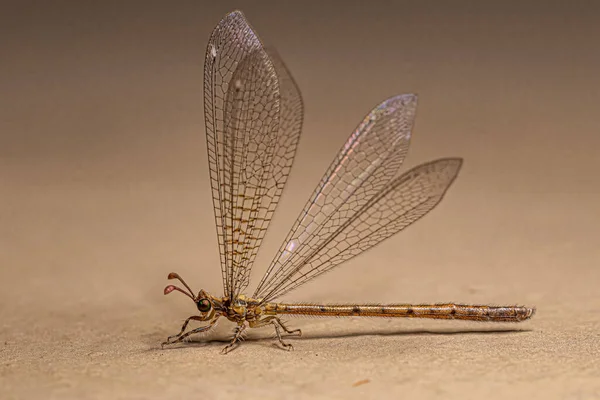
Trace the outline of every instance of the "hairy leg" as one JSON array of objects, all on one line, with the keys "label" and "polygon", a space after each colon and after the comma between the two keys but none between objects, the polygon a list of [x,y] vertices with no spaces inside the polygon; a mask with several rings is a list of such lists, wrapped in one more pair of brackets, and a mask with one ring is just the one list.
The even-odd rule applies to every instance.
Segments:
[{"label": "hairy leg", "polygon": [[[192,330],[185,334],[183,334],[190,320],[200,321],[204,321],[203,317],[196,316],[192,316],[185,320],[180,332],[176,335],[168,336],[167,341],[162,343],[162,346],[177,343],[182,341],[189,336],[196,333],[206,332],[212,328],[213,328],[218,318],[211,320],[209,325],[202,327],[197,328]],[[176,340],[171,341],[174,337]]]},{"label": "hairy leg", "polygon": [[186,328],[190,321],[191,320],[199,321],[203,321],[202,317],[198,316],[192,316],[188,318],[184,321],[184,322],[179,333],[168,337],[166,342],[164,343],[168,343],[172,338],[175,338],[181,336],[184,332]]},{"label": "hairy leg", "polygon": [[302,332],[301,329],[297,329],[289,330],[284,324],[282,320],[277,317],[275,317],[276,320],[284,331],[289,335],[294,335],[300,337],[302,336]]},{"label": "hairy leg", "polygon": [[283,341],[281,336],[280,329],[278,322],[274,321],[271,321],[275,329],[277,337],[281,345],[289,351],[293,350],[293,346],[290,344]]},{"label": "hairy leg", "polygon": [[282,321],[276,316],[270,316],[262,319],[253,323],[250,323],[250,327],[257,328],[265,326],[271,324],[274,326],[278,340],[283,347],[289,350],[293,350],[293,346],[283,341],[281,333],[280,328],[290,335],[294,335],[301,336],[301,329],[290,330],[286,327]]},{"label": "hairy leg", "polygon": [[250,324],[250,328],[257,328],[266,326],[275,322],[289,335],[302,336],[302,331],[299,329],[289,330],[285,325],[281,319],[276,316],[269,316]]},{"label": "hairy leg", "polygon": [[222,349],[221,353],[226,354],[233,349],[237,342],[243,339],[243,335],[245,331],[246,327],[242,322],[241,324],[240,324],[236,327],[236,331],[230,343]]}]

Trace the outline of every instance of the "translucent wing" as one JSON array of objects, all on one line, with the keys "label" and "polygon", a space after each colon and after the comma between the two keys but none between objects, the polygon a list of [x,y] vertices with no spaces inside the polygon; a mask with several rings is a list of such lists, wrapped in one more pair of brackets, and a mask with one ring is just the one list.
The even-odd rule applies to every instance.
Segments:
[{"label": "translucent wing", "polygon": [[277,276],[256,297],[269,301],[290,291],[374,246],[405,228],[422,217],[437,205],[457,175],[462,164],[461,158],[445,158],[422,164],[396,178],[341,224],[330,224],[330,229],[318,234],[319,240],[312,241],[315,247],[309,247],[306,257],[297,257],[293,263],[280,265]]},{"label": "translucent wing", "polygon": [[233,297],[246,286],[251,268],[288,176],[299,139],[302,117],[302,103],[296,86],[284,65],[275,54],[275,64],[271,59],[241,13],[236,11],[227,15],[217,26],[211,36],[207,50],[205,69],[205,111],[209,166],[214,207],[220,251],[225,296]]},{"label": "translucent wing", "polygon": [[[278,55],[273,49],[269,49],[268,54],[275,70],[279,85],[278,130],[269,135],[259,136],[256,129],[247,129],[246,139],[248,143],[243,145],[244,153],[237,160],[243,160],[239,170],[240,178],[234,192],[239,201],[234,206],[234,223],[233,240],[235,245],[233,251],[233,297],[239,295],[248,284],[252,265],[282,193],[292,166],[301,132],[303,116],[303,105],[300,93],[291,75]],[[243,131],[239,126],[235,128],[238,134]]]},{"label": "translucent wing", "polygon": [[[416,109],[416,95],[401,95],[386,100],[369,113],[344,145],[327,171],[306,205],[257,288],[254,297],[262,298],[267,301],[290,290],[287,285],[304,283],[303,277],[311,278],[315,274],[331,268],[346,259],[338,250],[352,242],[345,239],[358,233],[356,225],[373,205],[373,201],[390,187],[390,182],[397,173],[407,152]],[[345,248],[344,255],[356,251]]]}]

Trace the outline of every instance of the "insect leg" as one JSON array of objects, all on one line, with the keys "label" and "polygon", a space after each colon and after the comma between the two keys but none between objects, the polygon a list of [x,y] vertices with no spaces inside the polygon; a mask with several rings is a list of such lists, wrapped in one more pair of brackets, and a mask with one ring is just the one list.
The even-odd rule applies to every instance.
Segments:
[{"label": "insect leg", "polygon": [[276,334],[281,345],[289,351],[293,350],[293,346],[291,344],[287,343],[285,343],[282,339],[279,326],[280,322],[275,320],[272,320],[271,322],[275,328]]},{"label": "insect leg", "polygon": [[203,319],[201,317],[197,316],[192,316],[188,318],[187,318],[183,324],[181,329],[179,333],[168,337],[166,342],[162,344],[168,344],[172,338],[175,338],[181,336],[184,332],[190,320],[203,321]]},{"label": "insect leg", "polygon": [[286,327],[281,319],[277,317],[274,317],[284,331],[289,335],[294,335],[300,337],[302,336],[302,332],[301,329],[298,329],[290,330]]},{"label": "insect leg", "polygon": [[270,316],[262,319],[254,323],[250,322],[250,327],[257,328],[265,326],[269,324],[273,325],[275,329],[277,337],[279,341],[283,347],[289,350],[293,350],[293,345],[286,343],[282,340],[280,329],[280,325],[283,330],[289,334],[299,332],[299,335],[301,335],[301,331],[299,329],[297,330],[290,331],[284,326],[282,322],[278,317],[274,316]]},{"label": "insect leg", "polygon": [[271,316],[258,320],[251,321],[250,320],[249,325],[251,328],[258,328],[266,326],[270,324],[272,320],[276,318],[277,317]]},{"label": "insect leg", "polygon": [[243,339],[242,336],[244,334],[246,327],[242,322],[236,327],[236,331],[231,341],[227,346],[222,349],[221,353],[223,354],[227,354],[236,344],[239,340]]},{"label": "insect leg", "polygon": [[[212,328],[213,328],[218,318],[211,320],[209,325],[197,328],[190,331],[185,334],[183,334],[190,320],[203,321],[202,317],[196,316],[192,316],[185,321],[179,334],[168,337],[166,342],[163,342],[162,345],[164,348],[164,345],[177,343],[182,341],[189,336],[196,333],[206,332]],[[172,338],[176,338],[176,340],[171,341]]]},{"label": "insect leg", "polygon": [[283,330],[289,335],[302,336],[302,331],[299,329],[289,330],[285,325],[281,319],[276,316],[269,316],[255,322],[254,323],[250,322],[250,328],[256,328],[263,327],[276,321]]}]

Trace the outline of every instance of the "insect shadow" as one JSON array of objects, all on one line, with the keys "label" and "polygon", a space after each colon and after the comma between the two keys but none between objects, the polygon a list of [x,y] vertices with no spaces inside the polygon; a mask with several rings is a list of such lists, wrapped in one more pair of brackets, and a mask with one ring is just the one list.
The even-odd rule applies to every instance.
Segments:
[{"label": "insect shadow", "polygon": [[[378,336],[387,337],[434,336],[488,335],[503,335],[527,333],[533,330],[525,328],[506,328],[500,329],[496,328],[490,329],[481,328],[467,329],[450,329],[446,328],[438,329],[358,329],[343,332],[333,331],[312,332],[301,337],[289,336],[286,338],[293,341],[300,340],[339,339],[357,337],[374,337]],[[156,341],[165,334],[161,332],[145,336],[145,342],[152,347],[148,351],[165,350],[171,350],[184,349],[188,346],[195,347],[204,347],[211,348],[219,346],[230,341],[225,335],[216,335],[193,337],[185,342],[185,346],[177,346],[161,348],[156,346]],[[275,338],[271,335],[260,332],[259,333],[251,334],[244,339],[245,342],[250,343],[269,346],[277,346]]]}]

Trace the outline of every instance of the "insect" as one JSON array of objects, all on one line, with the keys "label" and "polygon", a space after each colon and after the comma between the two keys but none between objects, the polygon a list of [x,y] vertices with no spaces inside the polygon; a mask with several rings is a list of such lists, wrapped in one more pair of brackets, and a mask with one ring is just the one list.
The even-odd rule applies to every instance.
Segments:
[{"label": "insect", "polygon": [[[177,273],[170,273],[167,278],[179,280],[185,289],[174,285],[166,286],[164,293],[181,292],[193,300],[199,313],[186,319],[178,334],[168,337],[164,345],[182,342],[192,334],[208,332],[222,316],[236,324],[235,334],[222,353],[227,353],[243,339],[246,329],[272,325],[282,347],[291,351],[292,345],[282,339],[283,334],[302,336],[299,329],[289,329],[281,319],[283,315],[401,317],[516,322],[530,318],[536,309],[526,307],[449,304],[415,305],[408,304],[370,305],[285,304],[273,301],[378,244],[421,218],[439,203],[461,168],[462,158],[444,158],[422,164],[402,174],[397,173],[407,153],[418,98],[411,94],[392,97],[375,107],[362,121],[344,144],[312,194],[251,297],[245,295],[254,261],[288,178],[299,140],[303,121],[303,102],[298,87],[277,52],[263,46],[241,12],[234,11],[223,18],[213,31],[207,48],[204,75],[205,117],[210,177],[221,264],[224,293],[220,298],[201,290],[196,294]],[[185,332],[190,321],[205,322],[204,326]]]}]

